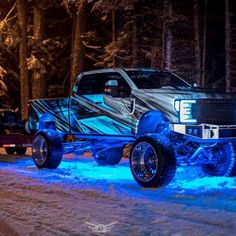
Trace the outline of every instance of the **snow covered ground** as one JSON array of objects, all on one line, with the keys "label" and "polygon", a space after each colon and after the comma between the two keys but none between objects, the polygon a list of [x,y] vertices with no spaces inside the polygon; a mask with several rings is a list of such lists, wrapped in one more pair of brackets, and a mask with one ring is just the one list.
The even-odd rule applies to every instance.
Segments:
[{"label": "snow covered ground", "polygon": [[130,172],[128,160],[122,160],[119,166],[99,167],[91,157],[77,157],[72,154],[67,154],[57,170],[38,170],[29,156],[18,158],[14,156],[8,156],[1,154],[0,160],[0,232],[12,232],[7,235],[130,235],[231,235],[235,235],[236,229],[236,178],[212,177],[207,176],[198,168],[194,167],[178,168],[175,178],[168,186],[162,189],[144,189],[135,182]]}]

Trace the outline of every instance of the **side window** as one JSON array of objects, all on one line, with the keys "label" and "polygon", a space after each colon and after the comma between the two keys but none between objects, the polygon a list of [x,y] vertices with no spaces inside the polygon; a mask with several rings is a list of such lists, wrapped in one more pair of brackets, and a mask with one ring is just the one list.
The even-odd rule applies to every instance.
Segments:
[{"label": "side window", "polygon": [[128,84],[125,80],[119,73],[115,72],[110,72],[106,73],[102,73],[87,75],[82,76],[78,85],[77,93],[80,95],[89,95],[100,94],[104,94],[105,86],[106,82],[110,80],[117,80],[118,84],[118,88],[119,96],[122,97],[126,97],[130,96],[131,90],[130,86]]},{"label": "side window", "polygon": [[101,82],[102,78],[101,74],[92,74],[90,75],[86,75],[82,76],[78,85],[78,88],[77,93],[81,95],[99,94],[102,93],[103,87],[102,89],[102,84]]},{"label": "side window", "polygon": [[129,85],[121,75],[122,74],[116,73],[108,73],[107,76],[107,81],[110,80],[116,80],[118,83],[118,96],[121,97],[129,97],[131,93],[131,89]]}]

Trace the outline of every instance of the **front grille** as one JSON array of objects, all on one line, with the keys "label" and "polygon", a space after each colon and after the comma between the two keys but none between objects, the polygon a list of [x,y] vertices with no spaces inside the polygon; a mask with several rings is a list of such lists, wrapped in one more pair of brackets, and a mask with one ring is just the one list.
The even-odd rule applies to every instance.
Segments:
[{"label": "front grille", "polygon": [[192,107],[192,111],[193,115],[197,120],[198,123],[216,124],[221,125],[225,125],[236,124],[236,99],[199,99],[196,104]]}]

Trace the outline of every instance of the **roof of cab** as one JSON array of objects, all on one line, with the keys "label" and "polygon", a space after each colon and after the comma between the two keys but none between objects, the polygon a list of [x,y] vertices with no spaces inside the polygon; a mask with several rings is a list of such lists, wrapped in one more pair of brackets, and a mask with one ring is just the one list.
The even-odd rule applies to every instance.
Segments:
[{"label": "roof of cab", "polygon": [[100,69],[88,71],[83,72],[80,74],[91,74],[100,73],[113,72],[128,71],[126,72],[131,71],[160,71],[159,69],[153,68],[107,68],[103,69]]}]

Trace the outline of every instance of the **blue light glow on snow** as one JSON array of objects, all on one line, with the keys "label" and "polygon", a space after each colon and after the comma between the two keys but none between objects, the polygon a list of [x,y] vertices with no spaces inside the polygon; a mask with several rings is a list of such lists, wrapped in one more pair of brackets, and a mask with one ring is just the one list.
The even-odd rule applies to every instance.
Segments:
[{"label": "blue light glow on snow", "polygon": [[217,177],[207,176],[202,172],[200,167],[178,167],[176,175],[174,181],[171,182],[168,186],[168,188],[181,188],[184,190],[196,190],[201,191],[201,190],[205,191],[215,189],[236,189],[236,178],[222,177]]},{"label": "blue light glow on snow", "polygon": [[[96,162],[90,157],[82,158],[78,158],[73,155],[70,157],[65,157],[59,167],[55,170],[44,169],[40,170],[36,168],[31,158],[18,160],[11,163],[0,163],[0,168],[14,169],[13,170],[40,180],[57,183],[57,182],[66,183],[70,183],[99,184],[104,185],[113,183],[116,184],[125,185],[130,184],[134,186],[139,187],[135,181],[130,171],[128,160],[122,160],[120,165],[114,166],[98,166]],[[178,191],[193,191],[204,192],[219,189],[236,189],[236,178],[206,176],[199,167],[178,167],[174,180],[164,189]]]},{"label": "blue light glow on snow", "polygon": [[[72,154],[67,154],[58,168],[54,170],[44,169],[38,170],[29,156],[23,159],[13,160],[9,158],[4,162],[0,162],[0,168],[7,171],[6,174],[12,173],[27,177],[29,182],[35,185],[40,184],[46,184],[45,188],[59,184],[69,188],[88,191],[101,192],[105,194],[137,199],[147,199],[155,204],[159,201],[174,202],[190,205],[210,207],[236,212],[236,178],[216,177],[210,177],[205,175],[199,167],[182,167],[178,168],[174,179],[167,187],[160,189],[145,189],[139,186],[134,179],[130,171],[128,160],[122,160],[120,164],[116,166],[98,166],[92,157],[77,157]],[[34,179],[31,182],[30,178]]]},{"label": "blue light glow on snow", "polygon": [[53,170],[47,169],[37,169],[31,159],[18,160],[13,163],[0,163],[0,167],[7,169],[12,168],[17,171],[30,176],[43,180],[51,182],[68,182],[73,183],[84,182],[91,182],[104,181],[110,183],[126,183],[131,182],[135,184],[136,183],[133,178],[129,168],[127,164],[123,165],[113,166],[98,166],[96,162],[91,158],[87,159],[75,158],[65,158],[57,169]]},{"label": "blue light glow on snow", "polygon": [[80,161],[75,164],[74,161],[63,161],[60,166],[58,170],[61,171],[65,171],[66,173],[70,172],[70,173],[69,177],[67,174],[66,178],[73,179],[75,177],[89,180],[94,181],[100,180],[104,180],[108,182],[131,182],[129,181],[134,182],[132,175],[128,167],[126,166],[98,166],[96,162],[94,161],[88,160],[90,161],[82,162]]}]

